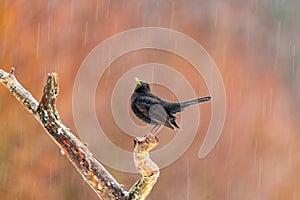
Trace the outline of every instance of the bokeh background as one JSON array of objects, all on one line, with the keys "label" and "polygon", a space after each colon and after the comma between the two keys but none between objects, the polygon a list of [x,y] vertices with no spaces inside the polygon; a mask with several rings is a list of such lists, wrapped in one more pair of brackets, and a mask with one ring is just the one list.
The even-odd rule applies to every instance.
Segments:
[{"label": "bokeh background", "polygon": [[[0,67],[7,71],[13,66],[18,79],[37,99],[41,98],[44,83],[49,72],[58,72],[60,80],[60,94],[57,104],[63,122],[76,133],[72,112],[72,91],[76,73],[84,59],[94,47],[107,38],[120,32],[134,28],[151,26],[169,28],[179,31],[193,38],[205,48],[217,65],[223,78],[227,97],[227,113],[224,128],[219,141],[209,156],[203,159],[198,158],[199,148],[209,125],[211,106],[207,104],[201,106],[201,128],[191,146],[179,160],[162,170],[159,180],[148,199],[194,200],[199,199],[264,199],[288,199],[295,200],[300,198],[300,141],[299,130],[300,92],[299,88],[300,80],[300,45],[299,36],[300,30],[299,0],[251,0],[247,1],[231,0],[184,0],[148,0],[101,0],[83,1],[67,0],[63,1],[51,0],[26,1],[22,0],[2,0],[0,4]],[[96,195],[82,179],[71,164],[61,155],[59,150],[36,121],[15,99],[2,85],[0,91],[0,199],[6,200],[15,199],[55,199],[66,200],[97,199]],[[96,99],[96,107],[99,121],[106,126],[108,137],[116,144],[127,150],[132,149],[132,138],[121,131],[116,125],[111,114],[109,97],[114,84],[125,71],[136,65],[149,62],[160,62],[181,70],[184,76],[190,80],[198,96],[209,94],[202,77],[193,79],[193,68],[185,61],[169,53],[155,50],[141,50],[122,57],[112,64],[99,83]],[[124,184],[127,190],[139,178],[138,174],[124,173],[108,168],[120,183]],[[162,130],[160,148],[168,143],[174,136],[174,132]],[[168,89],[153,85],[155,91],[170,100],[175,98]]]}]

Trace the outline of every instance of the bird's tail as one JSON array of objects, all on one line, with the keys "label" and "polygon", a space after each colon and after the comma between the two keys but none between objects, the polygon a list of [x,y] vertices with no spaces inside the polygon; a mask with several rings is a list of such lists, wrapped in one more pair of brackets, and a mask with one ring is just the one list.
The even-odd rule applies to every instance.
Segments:
[{"label": "bird's tail", "polygon": [[196,99],[183,102],[180,103],[180,106],[181,110],[182,110],[187,107],[191,105],[197,104],[208,101],[212,98],[209,96],[206,97],[203,97]]}]

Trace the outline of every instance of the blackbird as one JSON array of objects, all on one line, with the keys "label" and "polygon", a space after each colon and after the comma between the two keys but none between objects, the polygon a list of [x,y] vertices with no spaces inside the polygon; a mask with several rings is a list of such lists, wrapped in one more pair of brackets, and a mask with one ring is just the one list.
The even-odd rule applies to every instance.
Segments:
[{"label": "blackbird", "polygon": [[176,122],[176,118],[174,114],[182,111],[189,106],[207,101],[208,101],[212,98],[209,96],[200,98],[188,101],[182,102],[169,102],[157,96],[152,93],[148,83],[137,78],[135,78],[137,84],[135,89],[131,97],[131,108],[134,113],[138,118],[147,123],[154,125],[153,129],[151,131],[152,134],[154,129],[156,133],[161,125],[163,125],[169,128],[174,129],[175,127],[179,129],[179,127]]}]

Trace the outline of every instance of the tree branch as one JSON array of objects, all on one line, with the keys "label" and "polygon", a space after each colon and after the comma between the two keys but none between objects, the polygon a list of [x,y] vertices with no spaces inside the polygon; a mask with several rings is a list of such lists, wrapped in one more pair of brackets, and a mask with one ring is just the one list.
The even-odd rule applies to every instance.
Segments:
[{"label": "tree branch", "polygon": [[32,113],[39,123],[44,127],[48,134],[59,147],[63,153],[74,166],[80,174],[93,190],[97,193],[98,197],[104,199],[102,200],[119,199],[129,200],[138,199],[143,200],[148,196],[159,176],[159,169],[155,163],[149,158],[149,153],[158,143],[158,138],[152,135],[148,135],[141,138],[135,138],[134,158],[135,164],[142,177],[134,185],[129,192],[124,191],[123,188],[112,176],[93,156],[86,146],[72,134],[66,126],[61,123],[55,102],[58,94],[58,78],[56,73],[49,74],[44,90],[44,94],[39,104],[25,88],[15,79],[14,70],[13,68],[9,74],[0,69],[0,80],[27,110]]},{"label": "tree branch", "polygon": [[148,135],[140,138],[135,138],[134,141],[135,146],[134,153],[134,157],[135,165],[142,176],[141,179],[136,182],[132,187],[129,192],[129,195],[130,199],[144,199],[148,196],[157,180],[159,176],[159,169],[157,165],[150,159],[149,153],[153,148],[157,146],[158,142],[158,138],[156,136],[152,135]]},{"label": "tree branch", "polygon": [[37,109],[38,107],[38,103],[27,90],[22,87],[22,86],[17,80],[14,75],[14,73],[15,69],[13,67],[10,72],[11,73],[4,72],[4,71],[0,69],[0,80],[9,90],[26,109],[33,114],[36,119],[38,119]]},{"label": "tree branch", "polygon": [[58,83],[57,74],[53,73],[49,75],[46,85],[44,89],[44,94],[38,107],[37,112],[39,114],[41,122],[51,137],[61,149],[66,156],[72,163],[78,171],[87,182],[93,189],[96,193],[104,199],[120,199],[124,196],[123,189],[121,186],[106,170],[92,155],[85,145],[80,142],[69,130],[69,129],[64,126],[59,119],[55,104],[56,98],[58,94]]}]

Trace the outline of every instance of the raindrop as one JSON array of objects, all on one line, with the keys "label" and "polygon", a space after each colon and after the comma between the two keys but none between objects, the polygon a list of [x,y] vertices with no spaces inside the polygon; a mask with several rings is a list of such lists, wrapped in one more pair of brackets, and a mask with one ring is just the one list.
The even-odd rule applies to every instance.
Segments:
[{"label": "raindrop", "polygon": [[6,164],[2,164],[1,166],[0,164],[1,173],[2,177],[0,178],[3,180],[0,180],[2,182],[0,182],[2,185],[6,185],[7,183],[8,176],[7,173],[8,168]]},{"label": "raindrop", "polygon": [[292,60],[292,67],[291,71],[294,72],[295,67],[295,63],[296,51],[296,47],[294,43],[293,47],[293,51]]},{"label": "raindrop", "polygon": [[272,114],[272,110],[273,98],[273,90],[271,87],[270,93],[270,97],[269,110],[269,114],[271,115]]},{"label": "raindrop", "polygon": [[187,160],[186,175],[187,173],[187,198],[185,199],[190,199],[190,184],[191,186],[190,181],[191,183],[190,177],[191,179],[190,175],[190,171],[189,160]]},{"label": "raindrop", "polygon": [[261,198],[260,194],[261,190],[261,173],[262,169],[261,171],[262,165],[262,158],[260,158],[259,165],[258,180],[258,200],[262,199]]},{"label": "raindrop", "polygon": [[153,64],[151,72],[151,81],[153,84],[154,80],[155,68],[155,65]]},{"label": "raindrop", "polygon": [[261,109],[262,111],[262,117],[264,118],[266,114],[266,97],[264,94],[263,99],[263,105],[262,103],[263,108]]},{"label": "raindrop", "polygon": [[6,25],[7,17],[7,12],[8,4],[8,0],[5,0],[4,5],[4,14],[3,12],[4,16],[4,22]]},{"label": "raindrop", "polygon": [[99,0],[97,0],[96,5],[96,16],[95,14],[96,21],[97,23],[99,16]]},{"label": "raindrop", "polygon": [[72,23],[73,19],[74,5],[74,0],[71,1],[70,14],[70,20]]},{"label": "raindrop", "polygon": [[3,55],[6,51],[7,43],[7,31],[5,27],[4,34],[2,43],[2,47]]},{"label": "raindrop", "polygon": [[[109,84],[110,83],[110,79],[109,79],[111,72],[111,67],[108,67],[107,70],[107,77],[105,83],[105,84]],[[111,61],[112,47],[113,46],[109,45],[108,52],[108,59],[110,63]]]},{"label": "raindrop", "polygon": [[[7,41],[7,29],[6,27],[8,26],[4,26],[4,34],[2,43],[3,53],[3,55],[6,51]],[[4,24],[6,24],[7,18],[7,14],[8,2],[9,1],[5,0],[4,5]]]},{"label": "raindrop", "polygon": [[255,0],[255,8],[254,13],[256,13],[258,8],[258,1],[260,0]]},{"label": "raindrop", "polygon": [[175,17],[174,19],[175,13],[175,3],[173,0],[172,2],[171,9],[172,7],[171,14],[171,22],[170,27],[173,28],[174,26],[174,21]]},{"label": "raindrop", "polygon": [[226,199],[228,200],[229,198],[230,186],[230,182],[228,180],[227,187],[227,192],[226,196],[227,198]]},{"label": "raindrop", "polygon": [[[247,30],[246,33],[246,45],[249,51],[250,46],[250,42],[251,24],[250,26],[251,22],[251,18],[254,16],[251,16],[248,12],[247,16],[246,25],[247,28],[245,29]],[[252,52],[250,48],[250,53],[251,51],[250,55],[252,56]]]},{"label": "raindrop", "polygon": [[275,71],[277,71],[278,63],[279,51],[280,47],[280,43],[281,27],[281,21],[278,21],[277,26],[277,30],[276,45],[276,51],[275,62],[274,67]]},{"label": "raindrop", "polygon": [[141,5],[141,1],[139,1],[138,4],[137,17],[138,20],[140,16]]},{"label": "raindrop", "polygon": [[280,2],[279,1],[281,0],[276,0],[275,3],[275,8],[278,9],[279,7]]},{"label": "raindrop", "polygon": [[109,14],[110,0],[108,0],[107,5],[106,13],[106,17],[107,19]]},{"label": "raindrop", "polygon": [[167,195],[167,199],[169,200],[170,199],[174,199],[172,198],[171,197],[171,192],[168,192]]},{"label": "raindrop", "polygon": [[109,53],[108,58],[111,63],[112,57],[111,59],[112,55],[111,57],[112,53],[112,47],[113,46],[109,45]]},{"label": "raindrop", "polygon": [[293,151],[293,143],[290,143],[289,141],[288,152],[288,162],[287,163],[288,167],[291,167],[292,166],[291,162],[292,164],[292,159],[293,153],[292,155]]},{"label": "raindrop", "polygon": [[84,47],[88,46],[87,45],[87,39],[88,35],[87,37],[88,33],[88,21],[85,22],[85,27],[84,40]]},{"label": "raindrop", "polygon": [[296,200],[297,198],[297,194],[298,188],[294,182],[293,193],[293,200]]},{"label": "raindrop", "polygon": [[258,143],[256,139],[255,143],[254,152],[254,167],[256,165],[257,159],[257,149]]},{"label": "raindrop", "polygon": [[232,148],[233,134],[233,133],[231,130],[230,137],[230,141],[229,145],[228,156],[230,157],[231,156]]},{"label": "raindrop", "polygon": [[49,189],[48,187],[49,191],[51,190],[52,180],[53,166],[53,165],[51,162],[50,166],[49,179],[49,187],[48,185]]},{"label": "raindrop", "polygon": [[218,26],[217,25],[218,18],[219,12],[219,6],[220,2],[219,1],[216,3],[216,7],[214,19],[214,27]]},{"label": "raindrop", "polygon": [[51,16],[49,16],[48,19],[47,25],[48,29],[47,34],[47,42],[49,43],[50,42],[50,38],[51,26]]},{"label": "raindrop", "polygon": [[40,31],[41,27],[39,22],[38,25],[37,32],[37,36],[36,51],[36,58],[40,57],[39,56],[40,41]]}]

